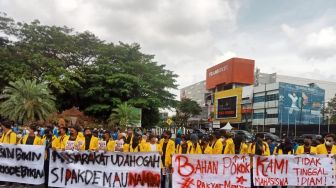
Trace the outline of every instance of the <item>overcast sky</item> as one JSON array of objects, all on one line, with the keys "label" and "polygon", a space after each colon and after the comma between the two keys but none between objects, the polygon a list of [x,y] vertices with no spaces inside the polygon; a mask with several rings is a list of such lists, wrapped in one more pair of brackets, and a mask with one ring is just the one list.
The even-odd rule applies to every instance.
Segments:
[{"label": "overcast sky", "polygon": [[42,24],[55,25],[65,25],[74,28],[79,31],[89,30],[105,40],[111,42],[135,42],[141,45],[145,53],[154,54],[159,64],[166,64],[168,69],[172,70],[179,75],[178,82],[180,88],[205,79],[205,70],[209,67],[235,56],[245,58],[254,59],[261,71],[269,73],[276,72],[281,74],[336,81],[336,0],[284,0],[280,1],[262,0],[0,0],[0,10],[16,20],[29,22],[35,19],[40,20]]}]

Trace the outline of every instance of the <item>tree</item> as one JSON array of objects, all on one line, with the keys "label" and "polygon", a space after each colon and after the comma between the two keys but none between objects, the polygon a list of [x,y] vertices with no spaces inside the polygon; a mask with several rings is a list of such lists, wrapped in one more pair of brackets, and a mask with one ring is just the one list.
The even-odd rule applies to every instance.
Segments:
[{"label": "tree", "polygon": [[114,109],[113,110],[110,116],[109,120],[111,124],[116,124],[121,128],[129,127],[130,126],[134,126],[140,122],[140,118],[138,113],[134,110],[134,107],[130,105],[125,102],[125,103],[120,104]]},{"label": "tree", "polygon": [[0,114],[5,117],[9,118],[9,119],[14,121],[29,122],[39,120],[45,120],[51,113],[55,112],[55,105],[54,100],[56,99],[52,96],[50,91],[45,83],[37,83],[36,80],[31,81],[29,80],[21,79],[17,81],[9,83],[9,86],[5,87],[2,95],[0,95],[0,98],[5,100],[0,104]]},{"label": "tree", "polygon": [[175,122],[176,124],[183,127],[187,126],[188,120],[190,118],[193,116],[199,115],[202,110],[198,103],[197,102],[187,98],[186,99],[182,99],[179,103],[176,109],[176,113]]},{"label": "tree", "polygon": [[[177,88],[176,81],[177,76],[171,71],[166,69],[164,65],[159,65],[154,59],[154,55],[142,54],[140,44],[126,44],[121,42],[116,44],[103,41],[89,31],[77,32],[66,26],[62,27],[43,25],[37,20],[30,23],[20,23],[4,15],[0,16],[0,32],[4,34],[0,41],[0,70],[0,91],[10,82],[22,77],[28,79],[47,83],[57,100],[56,108],[60,111],[76,106],[87,114],[105,122],[114,108],[126,101],[135,107],[150,111],[157,115],[156,111],[160,108],[167,108],[176,107],[175,95],[170,92]],[[149,126],[157,124],[157,117],[149,113],[144,113],[143,118]]]},{"label": "tree", "polygon": [[[326,120],[331,122],[329,123],[333,124],[336,124],[336,95],[328,102],[328,106],[324,108],[323,107],[321,114],[322,112],[322,114],[324,118],[326,114],[327,115],[329,120]],[[325,122],[327,123],[329,122]]]}]

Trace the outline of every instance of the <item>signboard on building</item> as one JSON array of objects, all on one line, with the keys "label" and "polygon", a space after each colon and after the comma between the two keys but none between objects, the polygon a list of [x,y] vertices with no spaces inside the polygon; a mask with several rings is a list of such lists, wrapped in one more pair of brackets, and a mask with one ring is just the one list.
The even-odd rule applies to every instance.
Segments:
[{"label": "signboard on building", "polygon": [[231,59],[207,69],[206,76],[206,89],[212,89],[221,84],[239,83],[242,84],[253,84],[254,82],[254,60],[245,59],[239,58],[231,58]]},{"label": "signboard on building", "polygon": [[293,125],[296,124],[317,124],[322,123],[321,110],[323,106],[325,96],[325,92],[323,89],[316,87],[303,86],[285,83],[279,83],[279,111],[278,118],[280,123]]},{"label": "signboard on building", "polygon": [[233,122],[233,123],[242,121],[241,120],[241,108],[242,92],[242,88],[234,88],[236,89],[227,90],[215,93],[215,103],[214,107],[215,111],[215,119],[220,120],[218,121],[223,120],[223,123],[228,122]]}]

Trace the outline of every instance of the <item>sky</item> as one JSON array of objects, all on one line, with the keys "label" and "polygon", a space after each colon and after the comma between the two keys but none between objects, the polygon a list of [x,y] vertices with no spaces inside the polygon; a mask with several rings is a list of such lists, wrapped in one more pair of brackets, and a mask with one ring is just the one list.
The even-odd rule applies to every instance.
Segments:
[{"label": "sky", "polygon": [[[280,1],[262,0],[0,0],[0,12],[5,12],[9,16],[18,21],[30,22],[36,19],[40,20],[42,24],[73,27],[77,31],[90,31],[106,41],[115,43],[119,41],[140,44],[144,53],[155,55],[155,59],[159,64],[164,64],[178,75],[177,82],[180,88],[206,79],[205,70],[232,57],[254,59],[257,67],[263,72],[270,73],[276,72],[280,74],[332,81],[336,81],[336,0],[284,0]],[[179,91],[174,91],[177,95]]]}]

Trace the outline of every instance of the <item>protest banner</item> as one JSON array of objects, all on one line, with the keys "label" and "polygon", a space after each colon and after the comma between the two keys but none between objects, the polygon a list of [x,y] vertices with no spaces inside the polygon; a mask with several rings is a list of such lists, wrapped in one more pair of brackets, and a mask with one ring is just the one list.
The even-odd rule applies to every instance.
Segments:
[{"label": "protest banner", "polygon": [[45,146],[25,145],[0,144],[0,181],[14,182],[21,183],[26,183],[38,185],[39,184],[43,184],[45,180],[44,177],[44,166]]},{"label": "protest banner", "polygon": [[91,152],[71,152],[51,151],[52,155],[50,156],[49,173],[49,186],[56,187],[85,188],[83,187],[160,187],[160,155],[157,153],[123,153],[119,152],[113,153]]},{"label": "protest banner", "polygon": [[287,186],[285,185],[294,186],[335,186],[336,183],[334,173],[335,160],[326,155],[279,155],[275,156],[271,156],[267,157],[263,156],[255,156],[253,160],[253,181],[255,186]]},{"label": "protest banner", "polygon": [[98,141],[98,150],[101,151],[105,151],[106,149],[106,141],[100,141],[102,140]]},{"label": "protest banner", "polygon": [[174,188],[190,188],[194,187],[199,188],[215,187],[228,188],[243,188],[250,187],[251,183],[250,171],[250,157],[246,155],[174,155],[172,160],[174,170],[173,175],[173,179],[172,183]]}]

